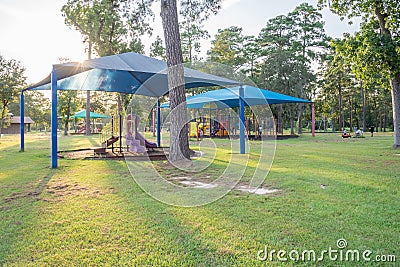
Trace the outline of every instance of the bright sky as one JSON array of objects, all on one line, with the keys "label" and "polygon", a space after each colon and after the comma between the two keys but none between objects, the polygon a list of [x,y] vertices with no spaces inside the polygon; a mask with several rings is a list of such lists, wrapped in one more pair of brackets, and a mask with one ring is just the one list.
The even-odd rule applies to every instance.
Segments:
[{"label": "bright sky", "polygon": [[[57,63],[57,57],[69,58],[74,61],[86,59],[84,48],[80,34],[76,31],[66,26],[60,10],[67,0],[0,0],[0,54],[4,57],[18,60],[27,68],[28,83],[38,82],[50,73],[52,64]],[[286,14],[291,11],[302,2],[307,2],[315,6],[318,0],[224,0],[223,8],[217,16],[213,16],[206,22],[205,27],[213,39],[218,30],[232,26],[242,27],[245,35],[257,35],[269,19],[281,14]],[[328,35],[334,37],[341,37],[344,32],[353,32],[358,29],[358,25],[351,26],[339,20],[338,16],[332,14],[327,10],[322,10],[323,17],[326,22],[325,28]],[[142,40],[145,44],[147,52],[153,39],[158,35],[162,36],[161,19],[159,15],[159,1],[155,8],[154,32],[152,37],[145,36]],[[202,47],[204,54],[209,48],[209,41]]]}]

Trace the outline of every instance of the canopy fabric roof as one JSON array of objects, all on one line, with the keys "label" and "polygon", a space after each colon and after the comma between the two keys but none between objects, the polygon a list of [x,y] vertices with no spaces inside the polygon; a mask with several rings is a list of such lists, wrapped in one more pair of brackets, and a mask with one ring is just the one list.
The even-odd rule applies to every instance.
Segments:
[{"label": "canopy fabric roof", "polygon": [[[54,65],[57,73],[58,83],[57,81],[58,90],[85,90],[98,91],[117,92],[159,97],[168,93],[167,70],[167,66],[166,62],[139,54],[132,52],[88,60],[81,63],[75,62]],[[198,71],[188,68],[184,68],[185,83],[185,87],[189,88],[209,86],[219,86],[238,85],[238,82]],[[27,88],[34,90],[51,90],[51,79],[50,75],[41,81]]]},{"label": "canopy fabric roof", "polygon": [[[69,118],[86,118],[86,110],[82,110],[80,111],[75,113],[75,115],[74,115]],[[102,114],[99,114],[94,112],[90,112],[90,117],[91,119],[102,118],[108,118],[110,117]]]},{"label": "canopy fabric roof", "polygon": [[[231,107],[239,107],[239,86],[236,87],[210,91],[198,95],[192,96],[187,98],[187,108],[210,108],[214,109],[217,108],[221,109]],[[286,95],[267,90],[254,87],[245,85],[247,86],[243,86],[244,90],[244,101],[246,106],[250,106],[270,104],[297,103],[311,103],[311,101]],[[165,103],[160,106],[163,108],[169,108],[169,103]]]}]

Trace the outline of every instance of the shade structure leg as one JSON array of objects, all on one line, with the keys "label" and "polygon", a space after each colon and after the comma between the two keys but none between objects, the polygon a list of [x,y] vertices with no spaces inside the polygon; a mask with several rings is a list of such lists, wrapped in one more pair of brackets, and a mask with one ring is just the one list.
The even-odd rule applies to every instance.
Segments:
[{"label": "shade structure leg", "polygon": [[156,111],[154,107],[152,110],[152,133],[154,138],[156,136],[156,132],[155,125],[156,124],[155,120],[156,116]]},{"label": "shade structure leg", "polygon": [[245,154],[245,125],[244,106],[245,106],[244,99],[244,89],[242,85],[241,85],[239,89],[239,117],[240,121],[239,126],[240,132],[240,154]]},{"label": "shade structure leg", "polygon": [[23,152],[24,150],[24,135],[25,131],[24,118],[24,91],[22,90],[20,94],[20,151]]},{"label": "shade structure leg", "polygon": [[312,110],[312,137],[315,137],[315,109],[314,104],[313,102],[311,106]]},{"label": "shade structure leg", "polygon": [[212,135],[212,124],[211,115],[212,117],[211,110],[211,105],[210,103],[209,112],[209,135],[211,139]]},{"label": "shade structure leg", "polygon": [[160,101],[158,98],[157,103],[157,146],[160,147],[161,145],[161,114]]},{"label": "shade structure leg", "polygon": [[58,123],[57,106],[57,74],[55,66],[54,65],[51,74],[51,100],[52,98],[51,107],[51,168],[57,168],[58,166],[57,149],[58,145],[57,134]]}]

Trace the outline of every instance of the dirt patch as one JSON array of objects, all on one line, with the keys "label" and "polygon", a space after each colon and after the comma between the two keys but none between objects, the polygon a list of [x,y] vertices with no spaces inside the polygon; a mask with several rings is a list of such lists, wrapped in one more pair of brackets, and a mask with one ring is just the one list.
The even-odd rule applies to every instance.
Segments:
[{"label": "dirt patch", "polygon": [[235,191],[236,190],[243,192],[248,193],[259,195],[275,194],[283,191],[279,189],[277,189],[266,187],[262,187],[262,186],[255,188],[256,187],[251,187],[248,185],[239,185],[235,187]]},{"label": "dirt patch", "polygon": [[216,184],[211,184],[195,181],[181,181],[180,183],[189,187],[196,188],[213,188],[217,186]]},{"label": "dirt patch", "polygon": [[212,184],[208,183],[209,182],[195,180],[190,177],[186,176],[177,176],[175,177],[171,177],[169,180],[174,183],[177,184],[182,185],[186,187],[197,188],[213,188],[217,186],[216,184]]},{"label": "dirt patch", "polygon": [[400,163],[398,161],[388,160],[389,161],[385,161],[384,164],[385,166],[389,166]]},{"label": "dirt patch", "polygon": [[62,197],[68,195],[79,195],[82,193],[87,193],[84,191],[88,191],[90,190],[86,187],[78,185],[80,184],[76,184],[70,185],[72,184],[68,184],[58,183],[60,184],[52,185],[47,185],[46,188],[46,192],[52,194],[56,197]]},{"label": "dirt patch", "polygon": [[[90,188],[86,186],[82,186],[77,183],[72,184],[64,183],[57,183],[59,184],[51,185],[47,185],[46,188],[46,192],[52,195],[55,199],[59,201],[63,200],[64,197],[69,196],[73,196],[94,197],[98,197],[104,195],[108,193],[115,193],[115,189],[113,188],[103,189],[94,188]],[[53,200],[49,199],[44,199],[42,200],[51,202]]]},{"label": "dirt patch", "polygon": [[4,202],[8,202],[19,199],[29,197],[35,197],[39,195],[40,193],[41,192],[33,191],[32,192],[24,193],[13,193],[8,197],[4,198]]},{"label": "dirt patch", "polygon": [[[271,187],[267,187],[263,186],[255,188],[256,187],[251,187],[247,184],[242,183],[235,186],[234,190],[239,191],[245,193],[249,193],[259,195],[265,195],[281,193],[283,191],[280,189],[276,189]],[[195,188],[206,188],[204,189],[210,188],[208,189],[218,186],[218,184],[213,184],[208,182],[196,180],[190,177],[184,176],[179,176],[169,179],[175,183],[188,187]]]},{"label": "dirt patch", "polygon": [[0,206],[0,211],[5,211],[10,209],[10,207],[8,206]]},{"label": "dirt patch", "polygon": [[86,157],[90,157],[94,156],[94,151],[92,150],[82,150],[80,151],[76,151],[62,152],[58,154],[60,156],[58,157],[69,159],[85,159]]}]

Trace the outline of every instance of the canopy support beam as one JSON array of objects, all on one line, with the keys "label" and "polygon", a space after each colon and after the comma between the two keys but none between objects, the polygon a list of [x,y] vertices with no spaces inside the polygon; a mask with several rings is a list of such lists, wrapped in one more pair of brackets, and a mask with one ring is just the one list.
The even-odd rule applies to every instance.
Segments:
[{"label": "canopy support beam", "polygon": [[20,94],[20,152],[24,152],[24,136],[25,132],[24,111],[24,90],[22,90]]},{"label": "canopy support beam", "polygon": [[161,111],[160,104],[160,100],[158,97],[157,104],[157,147],[160,147],[161,145]]},{"label": "canopy support beam", "polygon": [[240,85],[239,92],[239,115],[240,123],[239,121],[240,137],[240,154],[245,154],[245,124],[244,107],[245,109],[244,96],[244,89],[242,85]]},{"label": "canopy support beam", "polygon": [[58,168],[57,147],[58,147],[57,142],[58,144],[57,135],[58,122],[57,105],[57,74],[55,66],[53,64],[53,68],[51,74],[51,100],[52,98],[51,105],[51,168]]},{"label": "canopy support beam", "polygon": [[312,113],[312,137],[315,137],[315,110],[314,101],[311,105]]},{"label": "canopy support beam", "polygon": [[154,138],[156,135],[156,130],[155,128],[156,122],[155,118],[156,120],[156,110],[153,106],[152,113],[152,134]]}]

